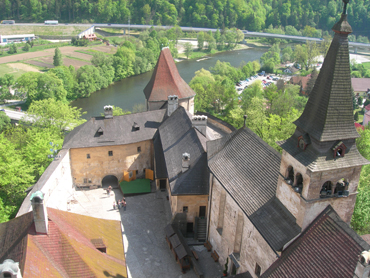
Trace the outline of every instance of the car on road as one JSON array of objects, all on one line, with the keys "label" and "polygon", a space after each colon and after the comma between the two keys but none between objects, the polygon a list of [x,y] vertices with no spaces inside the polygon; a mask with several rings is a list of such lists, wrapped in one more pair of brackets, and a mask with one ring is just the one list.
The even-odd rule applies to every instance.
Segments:
[{"label": "car on road", "polygon": [[277,77],[275,77],[271,80],[276,81],[280,79]]}]

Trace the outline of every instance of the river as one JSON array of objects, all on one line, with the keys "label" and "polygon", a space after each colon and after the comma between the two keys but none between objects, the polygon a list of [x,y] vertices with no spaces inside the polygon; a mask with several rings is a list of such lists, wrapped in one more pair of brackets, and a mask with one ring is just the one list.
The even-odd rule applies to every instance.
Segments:
[{"label": "river", "polygon": [[[78,108],[82,108],[82,111],[86,111],[82,118],[88,119],[94,116],[100,115],[103,111],[103,105],[114,105],[120,107],[125,110],[131,110],[135,104],[145,104],[145,99],[143,90],[151,78],[152,71],[146,73],[124,79],[111,85],[107,88],[94,93],[88,98],[83,98],[73,101],[71,105]],[[211,67],[219,60],[225,62],[230,62],[231,66],[239,67],[242,61],[247,62],[255,60],[259,60],[262,55],[268,50],[264,48],[250,48],[248,49],[224,52],[212,55],[210,55],[208,59],[197,62],[196,60],[186,60],[176,64],[181,76],[188,84],[194,76],[195,72],[203,68],[208,70]]]}]

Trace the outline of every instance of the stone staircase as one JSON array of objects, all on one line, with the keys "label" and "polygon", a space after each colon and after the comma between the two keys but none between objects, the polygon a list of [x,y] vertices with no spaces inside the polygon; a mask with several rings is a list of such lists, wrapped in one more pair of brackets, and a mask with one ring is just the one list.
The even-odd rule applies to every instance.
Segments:
[{"label": "stone staircase", "polygon": [[197,233],[197,237],[198,241],[204,241],[206,240],[207,224],[207,219],[205,218],[198,218]]}]

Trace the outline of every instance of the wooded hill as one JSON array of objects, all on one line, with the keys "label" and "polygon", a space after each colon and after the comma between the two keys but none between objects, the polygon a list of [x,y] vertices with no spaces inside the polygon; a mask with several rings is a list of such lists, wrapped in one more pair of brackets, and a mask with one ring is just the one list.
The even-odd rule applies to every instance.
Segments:
[{"label": "wooded hill", "polygon": [[[234,27],[254,31],[260,31],[272,24],[274,27],[281,26],[292,26],[299,30],[308,25],[317,29],[329,30],[339,18],[343,5],[342,1],[338,0],[221,0],[214,1],[208,0],[106,0],[2,0],[0,4],[0,19],[13,19],[17,22],[41,22],[52,19],[64,22],[128,23],[129,17],[132,24],[179,25],[184,26],[222,28],[226,27],[230,28]],[[362,0],[350,1],[348,10],[349,20],[356,34],[369,37],[370,33],[368,29],[370,22],[370,2]]]}]

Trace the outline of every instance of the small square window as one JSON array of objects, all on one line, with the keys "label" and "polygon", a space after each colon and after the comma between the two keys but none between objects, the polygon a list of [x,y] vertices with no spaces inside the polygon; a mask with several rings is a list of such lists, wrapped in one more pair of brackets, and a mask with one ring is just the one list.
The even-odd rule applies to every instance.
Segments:
[{"label": "small square window", "polygon": [[88,179],[88,183],[92,183],[92,180],[90,179]]},{"label": "small square window", "polygon": [[87,183],[87,178],[84,178],[84,183]]},{"label": "small square window", "polygon": [[113,156],[113,151],[108,151],[108,155],[111,156]]},{"label": "small square window", "polygon": [[188,206],[183,206],[183,212],[186,213],[188,212]]},{"label": "small square window", "polygon": [[137,147],[137,152],[140,153],[141,151],[141,147],[139,147],[141,146]]},{"label": "small square window", "polygon": [[87,159],[90,159],[90,154],[87,154]]},{"label": "small square window", "polygon": [[260,277],[261,273],[261,267],[257,264],[259,263],[256,263],[255,271],[255,275],[256,273],[257,277]]}]

